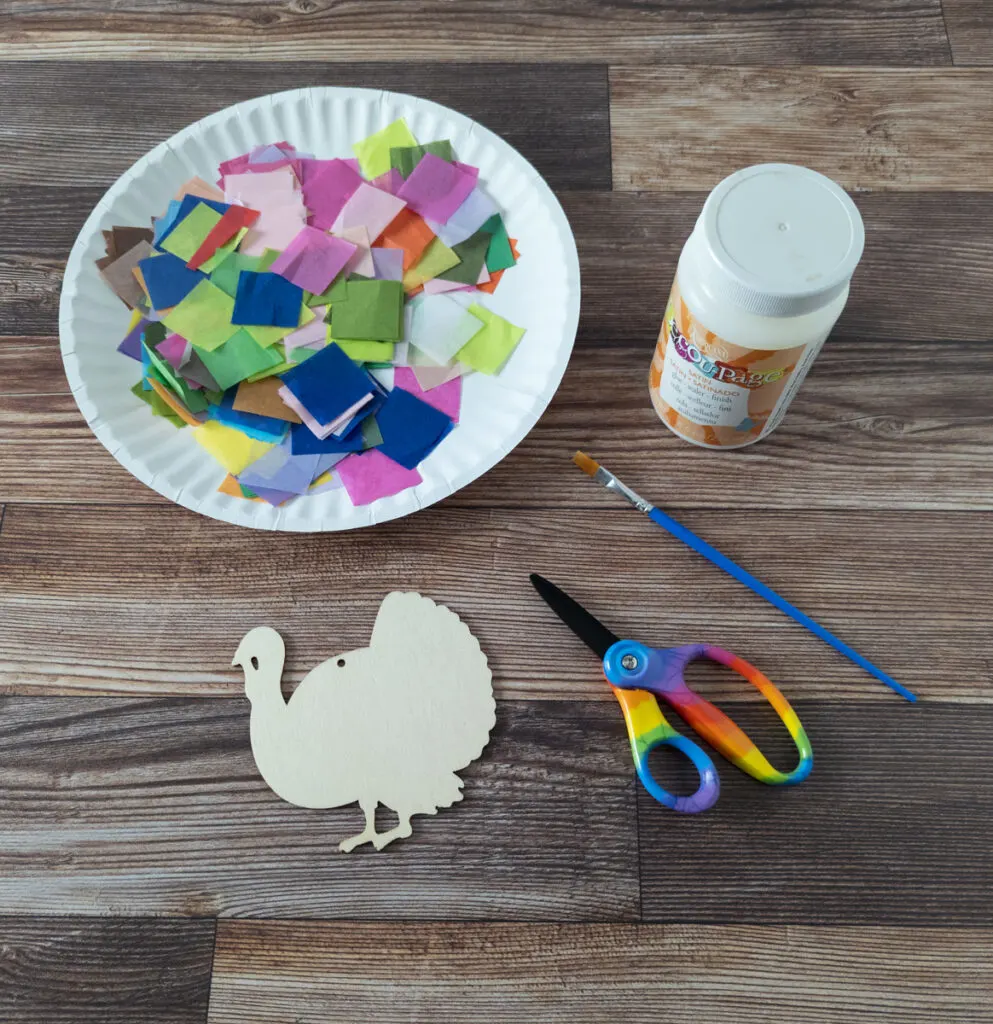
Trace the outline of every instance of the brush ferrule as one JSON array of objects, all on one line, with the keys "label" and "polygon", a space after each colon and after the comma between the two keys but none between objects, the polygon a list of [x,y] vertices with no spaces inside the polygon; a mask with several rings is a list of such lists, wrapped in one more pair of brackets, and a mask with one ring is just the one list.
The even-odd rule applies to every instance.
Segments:
[{"label": "brush ferrule", "polygon": [[607,470],[601,466],[597,469],[594,479],[607,489],[621,496],[636,508],[643,513],[649,513],[653,508],[652,504],[643,498]]}]

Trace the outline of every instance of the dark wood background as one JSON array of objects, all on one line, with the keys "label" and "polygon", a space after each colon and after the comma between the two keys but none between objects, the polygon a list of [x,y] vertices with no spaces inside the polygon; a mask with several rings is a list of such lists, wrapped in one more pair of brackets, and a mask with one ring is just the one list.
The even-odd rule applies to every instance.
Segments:
[{"label": "dark wood background", "polygon": [[[351,0],[129,0],[0,0],[0,1019],[18,1024],[618,1021],[688,1024],[993,1021],[993,640],[993,330],[993,7],[984,0],[554,0]],[[583,270],[583,314],[575,353],[558,395],[527,441],[486,477],[417,517],[346,536],[264,536],[195,517],[133,481],[89,434],[66,387],[57,346],[58,296],[65,257],[82,222],[107,185],[157,141],[213,110],[260,93],[315,84],[376,86],[415,93],[458,108],[503,135],[537,166],[560,196],[576,234]],[[387,852],[338,856],[334,841],[359,827],[356,808],[308,813],[280,803],[255,774],[248,743],[248,706],[229,658],[246,628],[268,621],[288,637],[290,682],[333,652],[365,644],[379,597],[393,588],[418,588],[463,614],[490,653],[500,705],[492,746],[466,774],[466,800]],[[867,247],[846,312],[780,430],[758,446],[732,454],[697,450],[668,434],[647,402],[647,368],[678,252],[709,189],[730,170],[762,159],[806,162],[851,189],[867,224]],[[591,659],[529,591],[531,569],[560,581],[619,630],[659,644],[707,639],[763,666],[796,704],[818,754],[814,776],[796,791],[768,790],[722,764],[723,798],[707,816],[682,819],[662,810],[635,785],[620,716]],[[582,479],[568,459],[582,446],[919,692],[913,708]],[[698,682],[783,759],[789,754],[765,707],[724,675],[702,673]]]}]

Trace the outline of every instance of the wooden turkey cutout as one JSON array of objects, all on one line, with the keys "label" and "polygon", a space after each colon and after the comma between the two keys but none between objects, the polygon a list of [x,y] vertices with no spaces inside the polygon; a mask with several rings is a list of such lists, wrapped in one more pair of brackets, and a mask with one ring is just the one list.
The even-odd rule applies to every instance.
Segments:
[{"label": "wooden turkey cutout", "polygon": [[[358,803],[365,816],[365,830],[338,845],[343,853],[370,842],[378,851],[394,840],[412,835],[412,815],[432,814],[461,800],[463,782],[456,773],[481,756],[496,720],[491,670],[477,640],[455,613],[419,594],[392,592],[385,597],[378,612],[369,646],[333,657],[311,670],[287,702],[280,691],[285,651],[281,635],[269,626],[252,629],[241,641],[232,664],[244,669],[246,694],[251,703],[251,744],[256,763],[265,782],[284,800],[301,807],[323,809]],[[374,815],[380,802],[397,812],[398,827],[377,834]]]}]

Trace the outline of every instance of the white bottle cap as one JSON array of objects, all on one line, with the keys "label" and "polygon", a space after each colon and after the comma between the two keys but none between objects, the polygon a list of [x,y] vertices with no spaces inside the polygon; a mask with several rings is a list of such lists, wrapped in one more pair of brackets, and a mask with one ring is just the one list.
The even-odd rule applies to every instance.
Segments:
[{"label": "white bottle cap", "polygon": [[842,188],[822,174],[800,166],[785,164],[764,164],[746,168],[724,179],[708,196],[688,247],[689,269],[705,292],[750,312],[769,317],[798,316],[822,308],[844,291],[863,253],[864,228],[858,209]]}]

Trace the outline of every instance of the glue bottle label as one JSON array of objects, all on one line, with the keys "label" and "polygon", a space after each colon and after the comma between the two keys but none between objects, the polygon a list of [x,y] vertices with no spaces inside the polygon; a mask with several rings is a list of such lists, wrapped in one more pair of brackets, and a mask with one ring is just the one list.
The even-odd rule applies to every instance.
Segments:
[{"label": "glue bottle label", "polygon": [[758,440],[777,426],[825,340],[783,349],[752,349],[732,344],[702,326],[691,314],[681,296],[677,280],[673,287],[650,370],[650,391],[653,404],[660,417],[677,435],[703,446],[722,448],[738,447]]}]

